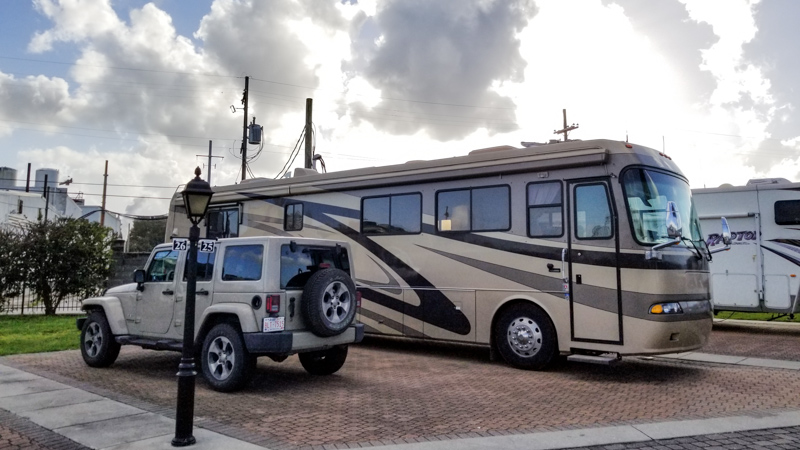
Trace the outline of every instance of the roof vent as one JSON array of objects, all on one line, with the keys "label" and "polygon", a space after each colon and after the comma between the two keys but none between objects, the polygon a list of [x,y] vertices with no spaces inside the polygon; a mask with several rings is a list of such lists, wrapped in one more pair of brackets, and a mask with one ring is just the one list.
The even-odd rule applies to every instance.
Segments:
[{"label": "roof vent", "polygon": [[760,179],[752,179],[747,182],[746,186],[758,185],[769,184],[790,184],[791,182],[784,178],[762,178]]},{"label": "roof vent", "polygon": [[309,168],[299,168],[299,167],[294,169],[294,177],[306,176],[310,175],[314,175],[318,173],[316,170]]}]

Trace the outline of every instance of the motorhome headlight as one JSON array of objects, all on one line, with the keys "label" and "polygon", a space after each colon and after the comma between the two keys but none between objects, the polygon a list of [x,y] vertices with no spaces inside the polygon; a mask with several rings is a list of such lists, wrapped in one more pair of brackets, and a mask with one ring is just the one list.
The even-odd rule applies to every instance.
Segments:
[{"label": "motorhome headlight", "polygon": [[650,307],[650,314],[682,314],[683,311],[679,303],[675,302],[670,302],[668,303],[663,303],[655,304]]}]

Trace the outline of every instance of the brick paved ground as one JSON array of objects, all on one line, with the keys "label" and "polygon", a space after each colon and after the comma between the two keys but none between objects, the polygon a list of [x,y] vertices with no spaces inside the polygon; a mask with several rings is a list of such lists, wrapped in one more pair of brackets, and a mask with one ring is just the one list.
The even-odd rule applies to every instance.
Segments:
[{"label": "brick paved ground", "polygon": [[800,449],[800,427],[792,427],[790,428],[706,435],[694,437],[664,440],[652,442],[606,445],[576,448],[575,450],[717,450],[739,450],[743,449],[760,450],[777,450],[781,449],[792,450]]},{"label": "brick paved ground", "polygon": [[[800,342],[800,326],[789,328],[774,329],[756,328],[738,323],[716,323],[709,342],[700,351],[704,352],[737,356],[746,356],[773,359],[800,361],[800,345],[795,344]],[[719,314],[724,317],[724,313]]]},{"label": "brick paved ground", "polygon": [[23,418],[14,415],[4,410],[0,409],[0,450],[83,450],[87,448],[73,441],[54,432],[41,427]]},{"label": "brick paved ground", "polygon": [[[369,340],[365,345],[353,346],[344,369],[330,377],[307,376],[295,356],[280,365],[262,357],[254,382],[242,392],[226,395],[209,390],[200,379],[196,396],[196,423],[216,431],[276,449],[318,447],[324,445],[351,446],[559,430],[585,427],[726,416],[771,409],[800,409],[800,375],[799,371],[629,358],[614,367],[570,363],[548,372],[526,372],[488,361],[488,350],[423,345],[412,350],[406,343]],[[5,357],[8,364],[167,416],[174,411],[179,354],[124,347],[118,360],[110,369],[91,369],[84,364],[78,351]],[[758,349],[761,337],[739,336],[740,331],[714,332],[709,346],[723,352]],[[797,356],[797,335],[768,334],[772,346],[787,347],[790,358]],[[774,357],[761,351],[748,356]]]}]

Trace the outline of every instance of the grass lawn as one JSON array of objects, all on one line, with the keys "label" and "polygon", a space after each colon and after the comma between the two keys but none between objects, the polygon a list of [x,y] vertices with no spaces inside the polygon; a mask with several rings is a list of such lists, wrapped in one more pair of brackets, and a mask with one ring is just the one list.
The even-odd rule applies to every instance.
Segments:
[{"label": "grass lawn", "polygon": [[76,326],[75,321],[78,316],[72,315],[50,316],[40,316],[0,316],[0,356],[27,353],[33,353],[74,349],[79,349],[80,332]]},{"label": "grass lawn", "polygon": [[722,311],[715,315],[715,318],[720,319],[752,320],[762,321],[787,322],[800,323],[800,314],[795,314],[792,320],[788,315],[784,315],[771,313],[761,313],[739,312]]}]

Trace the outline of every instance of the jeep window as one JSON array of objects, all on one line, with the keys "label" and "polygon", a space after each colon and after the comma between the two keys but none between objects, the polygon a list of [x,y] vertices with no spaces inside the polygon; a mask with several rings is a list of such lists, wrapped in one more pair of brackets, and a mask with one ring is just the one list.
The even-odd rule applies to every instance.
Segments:
[{"label": "jeep window", "polygon": [[281,289],[292,288],[303,288],[310,277],[319,270],[327,268],[339,268],[349,274],[350,270],[347,250],[341,247],[337,255],[337,247],[320,247],[297,245],[293,252],[290,245],[286,244],[281,246],[281,278],[280,283]]},{"label": "jeep window", "polygon": [[263,253],[264,249],[263,245],[241,245],[237,246],[230,246],[225,249],[222,272],[222,280],[229,281],[253,281],[261,279],[262,269]]},{"label": "jeep window", "polygon": [[[209,253],[207,252],[197,252],[197,260],[196,281],[200,282],[203,281],[211,281],[213,274],[213,270],[216,252]],[[189,255],[187,251],[187,259],[184,265],[184,270],[183,281],[187,281],[187,272]]]},{"label": "jeep window", "polygon": [[147,273],[145,279],[146,282],[166,282],[174,280],[174,273],[179,253],[170,249],[156,252],[147,270]]}]

